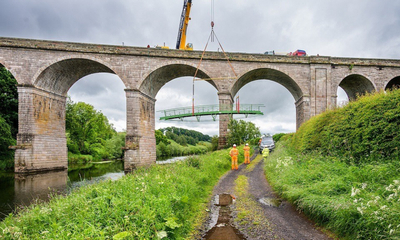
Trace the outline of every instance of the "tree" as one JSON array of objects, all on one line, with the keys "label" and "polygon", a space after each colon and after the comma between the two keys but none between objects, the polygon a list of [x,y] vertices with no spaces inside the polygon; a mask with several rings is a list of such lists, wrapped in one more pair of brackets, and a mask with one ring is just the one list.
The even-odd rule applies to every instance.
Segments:
[{"label": "tree", "polygon": [[216,151],[218,149],[219,137],[215,135],[215,137],[214,135],[211,139],[212,148],[212,151]]},{"label": "tree", "polygon": [[228,124],[228,132],[227,141],[228,145],[238,144],[239,145],[244,143],[252,139],[260,137],[261,135],[258,127],[256,127],[254,123],[241,120],[238,121],[232,118]]},{"label": "tree", "polygon": [[[13,145],[17,142],[13,138],[11,134],[11,128],[4,119],[0,116],[0,161],[5,161],[12,160],[15,153],[11,150],[7,148],[12,145]],[[0,164],[2,167],[3,165],[4,164]]]},{"label": "tree", "polygon": [[156,143],[157,145],[161,142],[162,142],[167,145],[171,143],[169,142],[167,137],[165,136],[161,130],[155,130]]},{"label": "tree", "polygon": [[11,128],[11,134],[15,140],[18,130],[18,101],[17,82],[10,72],[5,68],[0,66],[0,114],[7,123]]},{"label": "tree", "polygon": [[66,109],[66,129],[69,145],[76,145],[78,151],[82,154],[99,154],[103,152],[98,148],[101,146],[105,146],[105,142],[116,134],[112,124],[109,123],[107,118],[100,112],[95,110],[93,106],[82,102],[74,103],[68,98]]}]

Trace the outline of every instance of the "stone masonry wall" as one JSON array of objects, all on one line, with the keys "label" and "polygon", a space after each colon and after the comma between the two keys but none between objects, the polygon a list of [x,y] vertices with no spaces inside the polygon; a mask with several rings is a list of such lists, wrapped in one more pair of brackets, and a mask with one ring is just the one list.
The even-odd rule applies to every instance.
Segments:
[{"label": "stone masonry wall", "polygon": [[127,104],[127,129],[126,144],[124,162],[124,167],[126,171],[130,171],[139,167],[155,163],[156,159],[155,123],[155,100],[136,90],[126,90]]},{"label": "stone masonry wall", "polygon": [[19,131],[17,137],[17,142],[15,158],[15,172],[29,172],[60,169],[66,169],[67,165],[67,152],[65,132],[65,97],[62,97],[30,87],[18,86],[19,102]]}]

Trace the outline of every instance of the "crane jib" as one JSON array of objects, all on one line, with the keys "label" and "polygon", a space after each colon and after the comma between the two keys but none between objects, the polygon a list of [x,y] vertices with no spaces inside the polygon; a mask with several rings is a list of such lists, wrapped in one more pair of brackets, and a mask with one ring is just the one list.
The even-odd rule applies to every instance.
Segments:
[{"label": "crane jib", "polygon": [[[181,15],[179,28],[177,40],[176,47],[176,49],[180,49],[181,47],[182,38],[182,34],[186,34],[187,25],[188,23],[186,22],[185,24],[185,17],[190,18],[188,17],[192,0],[184,0],[183,10],[182,11]],[[186,43],[186,36],[183,36],[184,39],[183,39]],[[189,3],[189,7],[188,9],[188,5]]]}]

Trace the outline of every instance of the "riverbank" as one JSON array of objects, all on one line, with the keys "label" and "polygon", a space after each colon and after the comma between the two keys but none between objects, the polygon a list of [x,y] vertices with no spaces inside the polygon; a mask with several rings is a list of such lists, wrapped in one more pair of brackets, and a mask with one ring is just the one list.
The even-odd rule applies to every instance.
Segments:
[{"label": "riverbank", "polygon": [[212,188],[223,174],[230,169],[230,161],[228,150],[222,150],[197,157],[192,158],[170,165],[155,165],[149,168],[140,169],[115,181],[108,180],[94,185],[82,187],[65,197],[55,196],[47,203],[35,204],[23,210],[16,216],[10,216],[0,223],[0,238],[11,239],[20,237],[29,239],[50,238],[74,238],[78,239],[89,238],[116,238],[126,236],[139,239],[153,239],[157,238],[178,239],[186,237],[198,223],[198,218],[205,210]]},{"label": "riverbank", "polygon": [[282,197],[297,206],[298,210],[306,214],[309,218],[343,238],[348,239],[400,239],[400,163],[395,161],[383,163],[378,162],[355,165],[337,157],[322,156],[319,152],[300,153],[290,148],[286,141],[279,141],[274,152],[267,160],[265,168],[266,176],[275,191]]}]

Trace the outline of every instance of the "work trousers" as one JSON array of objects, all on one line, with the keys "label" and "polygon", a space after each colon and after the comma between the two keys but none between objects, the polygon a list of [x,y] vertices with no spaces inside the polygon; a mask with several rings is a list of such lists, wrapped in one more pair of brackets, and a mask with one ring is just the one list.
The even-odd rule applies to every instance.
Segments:
[{"label": "work trousers", "polygon": [[244,155],[245,159],[244,163],[246,164],[250,164],[250,153],[249,152],[245,152]]},{"label": "work trousers", "polygon": [[237,156],[233,156],[231,157],[232,163],[232,170],[238,169],[238,165]]}]

